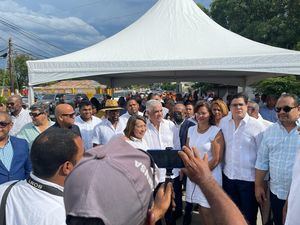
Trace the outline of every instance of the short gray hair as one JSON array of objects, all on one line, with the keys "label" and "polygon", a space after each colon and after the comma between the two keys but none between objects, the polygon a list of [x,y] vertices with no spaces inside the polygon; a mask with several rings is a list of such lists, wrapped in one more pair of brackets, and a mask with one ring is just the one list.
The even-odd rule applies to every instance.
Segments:
[{"label": "short gray hair", "polygon": [[31,111],[39,110],[41,113],[48,113],[49,111],[49,106],[43,103],[37,103],[33,104],[30,108]]},{"label": "short gray hair", "polygon": [[153,99],[152,99],[146,102],[146,110],[147,112],[151,112],[153,110],[154,106],[160,105],[161,106],[162,106],[161,102],[157,100]]},{"label": "short gray hair", "polygon": [[255,110],[255,111],[259,112],[259,105],[254,101],[249,101],[247,102],[253,104],[253,106]]}]

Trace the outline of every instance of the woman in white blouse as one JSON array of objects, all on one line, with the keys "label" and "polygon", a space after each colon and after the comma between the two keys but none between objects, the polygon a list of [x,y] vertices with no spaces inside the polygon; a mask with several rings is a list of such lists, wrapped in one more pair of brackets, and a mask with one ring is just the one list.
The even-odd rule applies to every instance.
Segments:
[{"label": "woman in white blouse", "polygon": [[[197,121],[197,125],[189,128],[187,138],[187,144],[190,148],[195,147],[199,152],[202,158],[204,154],[208,154],[209,166],[212,171],[214,177],[221,187],[222,181],[222,174],[220,162],[222,158],[224,146],[224,139],[221,130],[217,126],[213,125],[214,123],[213,115],[210,108],[209,104],[205,102],[198,102],[195,107],[195,116]],[[191,203],[195,203],[200,204],[199,211],[201,218],[202,224],[207,225],[211,225],[215,224],[214,220],[214,216],[210,213],[210,207],[204,195],[199,187],[188,179],[186,187],[186,200]]]},{"label": "woman in white blouse", "polygon": [[143,116],[135,115],[134,115],[129,118],[125,130],[124,128],[124,133],[126,137],[126,141],[134,147],[140,149],[147,151],[148,147],[146,143],[143,139],[144,136],[147,128],[145,119]]}]

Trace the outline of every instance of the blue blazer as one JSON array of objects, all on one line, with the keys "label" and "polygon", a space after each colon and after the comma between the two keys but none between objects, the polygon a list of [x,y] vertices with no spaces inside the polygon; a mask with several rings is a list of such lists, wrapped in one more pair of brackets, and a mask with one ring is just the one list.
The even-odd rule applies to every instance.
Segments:
[{"label": "blue blazer", "polygon": [[0,162],[0,184],[13,180],[21,180],[26,179],[29,175],[32,169],[29,154],[29,149],[27,141],[13,136],[10,136],[10,140],[12,145],[13,151],[13,157],[10,170],[8,171],[6,167],[3,164],[1,160]]}]

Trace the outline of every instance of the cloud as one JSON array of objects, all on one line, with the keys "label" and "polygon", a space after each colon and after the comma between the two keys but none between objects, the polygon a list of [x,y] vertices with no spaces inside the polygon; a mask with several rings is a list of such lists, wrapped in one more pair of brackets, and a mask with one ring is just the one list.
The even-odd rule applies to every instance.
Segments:
[{"label": "cloud", "polygon": [[[2,21],[17,25],[27,32],[30,32],[30,36],[38,35],[41,39],[54,44],[67,52],[73,51],[92,45],[106,38],[105,36],[100,34],[94,27],[83,20],[81,18],[69,16],[64,17],[54,16],[48,16],[56,11],[56,7],[46,4],[42,4],[34,11],[13,1],[0,1],[0,12]],[[12,36],[14,43],[19,45],[34,52],[39,52],[39,48],[44,53],[48,51],[50,55],[62,54],[62,52],[39,41],[33,41],[19,34],[16,30],[12,30],[6,26],[0,23],[0,31],[6,39],[7,37]],[[48,13],[48,15],[42,14],[42,12]]]}]

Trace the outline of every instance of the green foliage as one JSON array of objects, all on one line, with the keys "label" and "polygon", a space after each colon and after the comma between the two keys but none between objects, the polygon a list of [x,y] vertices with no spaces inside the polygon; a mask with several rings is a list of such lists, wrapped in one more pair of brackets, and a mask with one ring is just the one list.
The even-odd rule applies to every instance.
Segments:
[{"label": "green foliage", "polygon": [[206,14],[209,16],[210,16],[210,12],[209,9],[205,8],[205,5],[204,7],[201,3],[197,3],[198,7]]},{"label": "green foliage", "polygon": [[7,74],[6,70],[0,69],[0,86],[7,86],[9,85],[9,81],[8,72]]},{"label": "green foliage", "polygon": [[262,94],[263,93],[269,95],[274,95],[278,97],[284,92],[291,93],[298,95],[300,95],[300,83],[296,78],[295,76],[288,76],[284,77],[281,77],[269,78],[261,81],[253,85],[255,92]]},{"label": "green foliage", "polygon": [[170,91],[176,91],[177,85],[176,84],[168,83],[164,83],[161,85],[161,89],[163,90]]},{"label": "green foliage", "polygon": [[0,104],[6,104],[7,100],[7,98],[3,96],[0,96]]},{"label": "green foliage", "polygon": [[222,26],[232,31],[250,39],[267,44],[280,47],[300,50],[300,5],[298,0],[245,0],[214,0],[211,5],[211,9],[210,13],[213,19]]},{"label": "green foliage", "polygon": [[32,59],[30,56],[26,55],[17,55],[15,59],[14,60],[14,68],[16,79],[16,88],[22,89],[21,88],[24,86],[28,86],[28,69],[26,63],[27,60],[31,60]]}]

